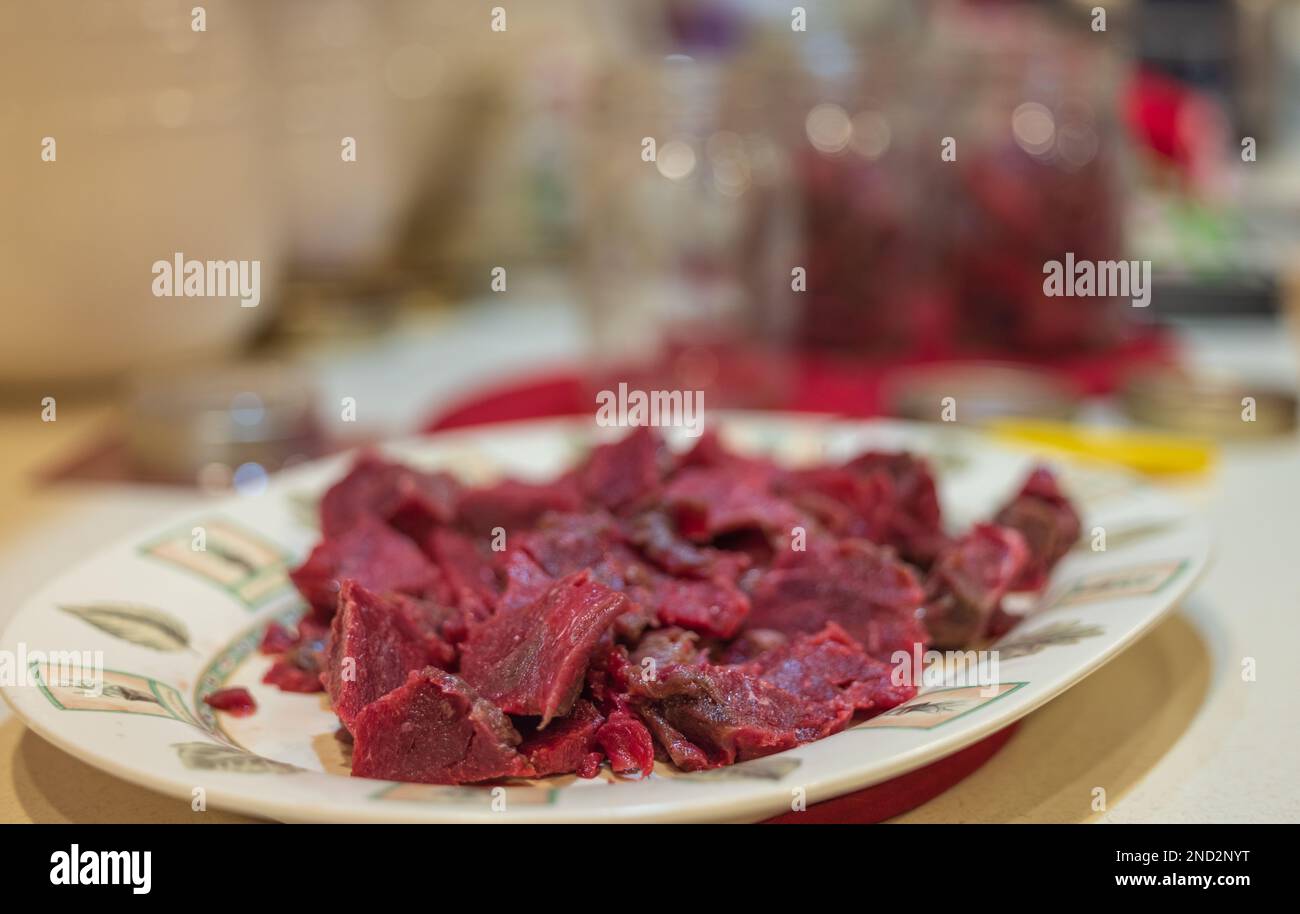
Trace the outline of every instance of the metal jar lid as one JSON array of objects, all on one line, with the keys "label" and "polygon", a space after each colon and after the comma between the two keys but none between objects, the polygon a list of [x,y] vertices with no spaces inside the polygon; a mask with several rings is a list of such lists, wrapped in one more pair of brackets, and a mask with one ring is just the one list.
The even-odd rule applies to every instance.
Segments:
[{"label": "metal jar lid", "polygon": [[1294,392],[1277,386],[1226,376],[1193,373],[1168,369],[1141,373],[1131,378],[1123,390],[1122,400],[1125,411],[1132,419],[1145,424],[1192,434],[1222,438],[1243,439],[1273,437],[1293,433],[1297,423],[1297,398]]}]

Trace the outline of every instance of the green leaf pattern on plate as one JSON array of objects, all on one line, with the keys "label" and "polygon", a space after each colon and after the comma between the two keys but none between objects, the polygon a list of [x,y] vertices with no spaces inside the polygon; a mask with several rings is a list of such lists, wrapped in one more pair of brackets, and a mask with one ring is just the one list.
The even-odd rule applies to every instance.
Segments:
[{"label": "green leaf pattern on plate", "polygon": [[174,652],[190,649],[189,632],[182,622],[162,611],[138,604],[124,603],[95,603],[97,604],[61,605],[61,610],[82,620],[103,632],[138,646],[161,652]]},{"label": "green leaf pattern on plate", "polygon": [[230,746],[207,742],[187,742],[173,744],[183,765],[188,769],[242,773],[292,773],[302,770],[293,765],[276,761]]},{"label": "green leaf pattern on plate", "polygon": [[1035,654],[1048,647],[1060,645],[1072,645],[1084,639],[1101,635],[1104,631],[1101,626],[1085,624],[1075,621],[1053,623],[1025,633],[1013,636],[992,646],[1002,661]]}]

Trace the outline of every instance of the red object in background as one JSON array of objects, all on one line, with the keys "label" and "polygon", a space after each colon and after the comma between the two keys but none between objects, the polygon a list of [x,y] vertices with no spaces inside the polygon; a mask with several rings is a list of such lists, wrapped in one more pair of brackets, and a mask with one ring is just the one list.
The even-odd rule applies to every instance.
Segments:
[{"label": "red object in background", "polygon": [[[806,355],[792,361],[780,400],[766,404],[770,409],[838,414],[861,419],[884,415],[883,391],[890,378],[901,370],[939,362],[933,359],[910,359],[880,364],[860,364],[832,357]],[[594,383],[570,372],[514,380],[494,389],[485,390],[441,411],[423,427],[426,432],[497,422],[594,413]],[[1134,370],[1174,363],[1176,351],[1172,336],[1153,328],[1110,350],[1051,360],[1017,359],[1015,363],[1049,370],[1084,395],[1101,395],[1115,391]],[[722,402],[733,403],[724,386],[719,392]],[[724,379],[729,375],[724,366],[717,376]],[[706,394],[706,401],[717,405],[719,401]]]},{"label": "red object in background", "polygon": [[1191,93],[1179,82],[1156,72],[1142,71],[1136,77],[1126,97],[1127,119],[1131,131],[1142,143],[1162,157],[1184,168],[1190,165],[1191,154],[1179,125],[1181,112],[1190,99]]},{"label": "red object in background", "polygon": [[1151,150],[1188,184],[1195,186],[1209,179],[1222,156],[1226,131],[1226,117],[1214,100],[1178,80],[1157,71],[1146,69],[1139,72],[1128,88],[1125,101],[1128,129],[1139,144]]}]

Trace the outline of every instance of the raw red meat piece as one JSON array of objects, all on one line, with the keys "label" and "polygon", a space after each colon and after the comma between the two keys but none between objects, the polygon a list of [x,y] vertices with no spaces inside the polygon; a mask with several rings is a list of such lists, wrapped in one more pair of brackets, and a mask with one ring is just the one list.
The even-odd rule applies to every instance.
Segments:
[{"label": "raw red meat piece", "polygon": [[334,614],[341,580],[348,578],[355,579],[368,589],[380,592],[392,591],[420,595],[436,591],[440,583],[439,571],[412,542],[383,523],[368,516],[362,516],[342,535],[324,540],[314,548],[305,562],[288,575],[322,620]]},{"label": "raw red meat piece", "polygon": [[729,665],[742,664],[755,659],[766,652],[782,647],[789,643],[790,638],[785,633],[769,629],[747,629],[728,644],[721,658],[721,662]]},{"label": "raw red meat piece", "polygon": [[505,587],[497,602],[498,610],[504,612],[519,612],[531,606],[541,599],[554,583],[555,579],[536,563],[524,550],[513,546],[507,553],[504,564]]},{"label": "raw red meat piece", "polygon": [[684,771],[702,770],[728,764],[724,755],[716,751],[711,755],[680,732],[659,712],[648,707],[643,707],[640,712],[647,727],[651,732],[653,738],[676,767]]},{"label": "raw red meat piece", "polygon": [[861,473],[841,467],[814,467],[790,472],[781,477],[776,487],[778,492],[809,513],[834,536],[851,536],[883,542],[890,533],[889,516],[894,509],[892,484],[882,473]]},{"label": "raw red meat piece", "polygon": [[[661,624],[678,624],[704,633],[726,637],[735,633],[748,611],[748,599],[731,582],[720,576],[717,580],[678,579],[667,576],[645,563],[623,540],[622,531],[612,518],[599,512],[591,514],[550,515],[538,529],[518,536],[519,543],[547,572],[556,577],[589,567],[594,581],[623,592],[646,612],[621,622],[620,637],[636,638],[647,622],[657,617]],[[742,566],[743,559],[719,564],[720,568],[731,570]]]},{"label": "raw red meat piece", "polygon": [[893,683],[892,666],[868,657],[859,645],[838,625],[831,623],[816,634],[799,636],[787,645],[775,648],[759,656],[744,668],[766,681],[810,702],[833,704],[838,698],[846,701],[857,711],[873,710],[878,713],[911,699],[916,693],[915,684]]},{"label": "raw red meat piece", "polygon": [[348,473],[324,493],[319,502],[320,530],[326,539],[342,536],[364,517],[383,519],[386,515],[387,502],[395,488],[398,477],[406,472],[404,468],[386,460],[372,450],[360,453]]},{"label": "raw red meat piece", "polygon": [[654,762],[654,744],[651,734],[639,717],[626,710],[616,710],[596,733],[596,741],[610,762],[611,769],[616,773],[623,774],[636,771],[643,778],[652,773]]},{"label": "raw red meat piece", "polygon": [[663,503],[671,514],[681,535],[691,541],[706,542],[724,534],[747,530],[759,530],[771,536],[789,536],[793,527],[807,524],[804,515],[788,502],[771,494],[767,489],[768,479],[730,469],[687,468],[674,475],[664,488],[662,495]]},{"label": "raw red meat piece", "polygon": [[233,716],[242,717],[250,715],[256,711],[257,705],[251,694],[244,687],[229,687],[212,692],[204,698],[204,702],[214,709],[226,712]]},{"label": "raw red meat piece", "polygon": [[894,483],[898,501],[922,524],[937,527],[941,514],[934,478],[928,462],[925,458],[906,451],[868,451],[847,462],[845,467],[855,472],[864,473],[884,472]]},{"label": "raw red meat piece", "polygon": [[728,638],[735,635],[750,612],[750,601],[732,582],[722,578],[708,581],[659,577],[649,588],[648,602],[661,624],[682,626],[705,635]]},{"label": "raw red meat piece", "polygon": [[396,593],[384,595],[383,601],[392,613],[394,624],[406,639],[423,645],[430,665],[450,670],[456,659],[456,649],[452,646],[454,640],[448,633],[458,631],[462,620],[458,611],[430,601]]},{"label": "raw red meat piece", "polygon": [[589,500],[613,511],[648,499],[657,491],[670,458],[659,436],[646,427],[638,427],[618,441],[596,446],[578,473],[579,484],[583,495]]},{"label": "raw red meat piece", "polygon": [[357,716],[366,706],[406,682],[409,673],[433,665],[444,666],[454,658],[454,654],[438,635],[436,621],[422,614],[420,606],[413,601],[404,602],[375,595],[353,580],[344,580],[340,595],[339,609],[334,618],[327,645],[328,664],[324,679],[333,709],[345,728],[352,730]]},{"label": "raw red meat piece", "polygon": [[[268,633],[273,643],[283,643],[283,639],[287,637],[293,639],[279,653],[284,658],[307,670],[319,670],[323,660],[324,643],[329,633],[329,622],[320,620],[309,614],[299,620],[296,632],[289,632],[285,630],[275,633],[268,627]],[[263,647],[267,648],[267,640],[264,636]]]},{"label": "raw red meat piece", "polygon": [[594,652],[587,674],[586,692],[604,715],[608,716],[618,710],[628,708],[627,695],[631,679],[639,675],[639,667],[632,667],[626,647],[616,644],[602,645]]},{"label": "raw red meat piece", "polygon": [[480,536],[489,536],[497,526],[507,531],[534,525],[544,514],[551,512],[571,512],[579,509],[581,502],[576,483],[570,475],[555,482],[538,484],[508,479],[489,486],[467,490],[460,497],[457,508],[457,515],[466,529]]},{"label": "raw red meat piece", "polygon": [[515,540],[547,573],[556,578],[584,569],[590,569],[593,580],[626,594],[629,599],[628,609],[616,624],[616,633],[621,639],[634,640],[655,618],[648,588],[658,576],[623,540],[622,533],[612,517],[600,510],[588,514],[549,514],[537,529],[518,535]]},{"label": "raw red meat piece", "polygon": [[[747,581],[752,582],[760,571],[772,565],[775,558],[782,550],[789,549],[795,541],[793,528],[789,537],[774,537],[770,539],[761,531],[754,529],[733,532],[715,538],[714,543],[720,549],[744,559],[747,567],[737,575],[737,584],[748,591]],[[801,525],[806,533],[804,539],[815,534],[816,526],[813,518],[809,515]]]},{"label": "raw red meat piece", "polygon": [[604,757],[597,741],[597,734],[606,720],[589,701],[579,700],[566,718],[555,720],[551,726],[525,737],[518,750],[526,757],[537,777],[555,774],[578,773],[581,777],[590,778],[595,776]]},{"label": "raw red meat piece", "polygon": [[329,622],[323,622],[309,615],[299,619],[297,627],[297,646],[304,646],[311,647],[317,644],[322,646],[329,633]]},{"label": "raw red meat piece", "polygon": [[487,616],[495,606],[500,587],[497,569],[493,561],[485,555],[489,542],[479,541],[450,528],[434,528],[425,542],[425,553],[435,561],[444,581],[451,600],[457,607],[477,618]]},{"label": "raw red meat piece", "polygon": [[663,671],[655,681],[640,681],[633,684],[633,706],[678,768],[689,770],[726,765],[780,751],[830,734],[842,728],[853,715],[850,703],[838,701],[826,703],[808,702],[738,667],[679,666]]},{"label": "raw red meat piece", "polygon": [[314,693],[324,691],[320,672],[303,668],[288,659],[277,659],[263,676],[262,680],[263,684],[274,685],[284,692],[299,693]]},{"label": "raw red meat piece", "polygon": [[536,604],[520,609],[505,609],[474,627],[462,649],[460,671],[463,677],[508,714],[539,715],[543,729],[550,720],[568,713],[579,693],[590,658],[601,639],[628,606],[627,597],[593,580],[589,571],[581,571],[558,580]]},{"label": "raw red meat piece", "polygon": [[263,676],[263,683],[273,685],[286,692],[311,693],[323,691],[320,676],[325,665],[324,648],[329,626],[307,616],[299,620],[297,631],[293,633],[275,621],[268,625],[261,644],[261,652],[275,655],[277,659]]},{"label": "raw red meat piece", "polygon": [[617,619],[610,633],[611,639],[629,643],[635,642],[655,621],[654,613],[642,601],[642,595],[635,589],[631,589],[629,598],[628,609]]},{"label": "raw red meat piece", "polygon": [[888,510],[876,516],[875,521],[884,527],[871,536],[874,541],[895,547],[905,559],[927,567],[947,541],[942,530],[941,510],[934,479],[928,462],[923,458],[907,452],[874,451],[865,453],[847,463],[845,468],[888,485]]},{"label": "raw red meat piece", "polygon": [[752,563],[749,556],[741,553],[697,545],[680,536],[665,513],[651,510],[636,517],[625,526],[625,536],[647,558],[665,572],[678,577],[712,578],[721,577],[733,580]]},{"label": "raw red meat piece", "polygon": [[[625,583],[624,575],[630,567],[641,564],[624,542],[619,527],[611,516],[600,510],[587,513],[554,513],[545,518],[536,529],[518,534],[514,539],[550,576],[559,577],[581,569],[605,566],[595,577],[607,586],[621,588]],[[633,569],[632,576],[639,584],[646,576],[638,569]]]},{"label": "raw red meat piece", "polygon": [[1009,613],[1000,606],[995,608],[986,626],[985,633],[985,638],[991,640],[1000,638],[1008,633],[1023,620],[1023,615]]},{"label": "raw red meat piece", "polygon": [[260,652],[266,654],[280,654],[297,645],[299,639],[297,634],[291,631],[278,622],[273,621],[267,626],[259,646]]},{"label": "raw red meat piece", "polygon": [[1011,590],[1037,590],[1043,587],[1052,568],[1076,543],[1081,533],[1082,525],[1078,514],[1068,499],[1061,491],[1053,473],[1039,466],[1030,475],[1017,495],[995,515],[995,523],[1015,529],[1024,537],[1029,555],[1022,572],[1012,586]]},{"label": "raw red meat piece", "polygon": [[354,719],[352,775],[398,781],[443,784],[469,783],[508,777],[528,777],[534,773],[526,758],[516,750],[521,738],[506,716],[459,677],[433,667],[411,672],[404,684],[367,705]]},{"label": "raw red meat piece", "polygon": [[391,499],[385,503],[383,516],[389,524],[418,543],[423,542],[434,527],[451,524],[455,520],[457,506],[462,488],[458,481],[448,473],[419,473],[411,471],[398,477]]},{"label": "raw red meat piece", "polygon": [[697,633],[680,628],[670,627],[647,632],[639,641],[629,657],[630,664],[639,670],[646,669],[645,661],[649,659],[654,661],[655,669],[662,668],[673,665],[694,663],[700,656]]},{"label": "raw red meat piece", "polygon": [[935,646],[941,649],[956,648],[973,642],[987,635],[991,618],[1011,586],[1020,576],[1028,559],[1028,549],[1021,534],[1012,528],[978,523],[938,557],[925,583],[926,601],[921,616]]},{"label": "raw red meat piece", "polygon": [[899,649],[911,653],[918,642],[923,650],[928,637],[916,614],[924,599],[924,592],[911,569],[895,557],[891,549],[864,540],[846,539],[835,544],[783,555],[781,563],[760,577],[751,594],[752,609],[746,625],[752,629],[770,629],[790,634],[817,632],[833,621],[864,647],[869,656],[886,661]]},{"label": "raw red meat piece", "polygon": [[366,517],[386,521],[393,520],[400,529],[412,527],[419,533],[425,524],[448,523],[453,519],[456,496],[460,487],[453,477],[445,473],[423,473],[389,461],[371,450],[359,455],[348,474],[325,492],[320,501],[320,523],[323,536],[328,539],[341,536]]},{"label": "raw red meat piece", "polygon": [[654,579],[654,571],[632,550],[623,542],[609,516],[598,513],[591,515],[569,514],[551,516],[537,529],[520,535],[517,539],[521,546],[550,576],[560,577],[578,570],[591,569],[593,579],[610,588],[630,593],[647,585]]},{"label": "raw red meat piece", "polygon": [[764,485],[783,472],[775,463],[764,458],[739,454],[725,445],[719,432],[713,428],[705,430],[694,446],[679,458],[677,466],[716,469],[730,469]]}]

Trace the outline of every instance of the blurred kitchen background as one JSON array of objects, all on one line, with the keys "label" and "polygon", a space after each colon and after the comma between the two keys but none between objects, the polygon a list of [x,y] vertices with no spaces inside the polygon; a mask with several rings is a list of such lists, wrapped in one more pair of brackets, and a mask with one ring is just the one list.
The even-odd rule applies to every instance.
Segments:
[{"label": "blurred kitchen background", "polygon": [[[0,3],[0,426],[6,441],[7,495],[96,480],[257,491],[270,471],[352,443],[483,421],[593,411],[593,392],[623,379],[641,387],[706,389],[706,405],[938,418],[942,396],[958,396],[961,420],[1016,417],[1001,430],[1114,457],[1149,472],[1202,471],[1225,440],[1289,440],[1295,423],[1294,322],[1300,314],[1300,2],[1289,0],[1126,0],[1033,3],[978,0],[672,0],[210,0],[103,0]],[[1043,264],[1069,252],[1081,260],[1150,259],[1155,280],[1149,308],[1118,299],[1044,296]],[[235,298],[155,298],[150,264],[174,257],[261,261],[261,305],[242,309]],[[1088,429],[1127,427],[1159,437],[1093,440]],[[57,161],[41,160],[43,138],[56,138]],[[1242,421],[1242,397],[1255,397],[1255,422]],[[343,161],[344,138],[355,139],[356,162]]]}]

